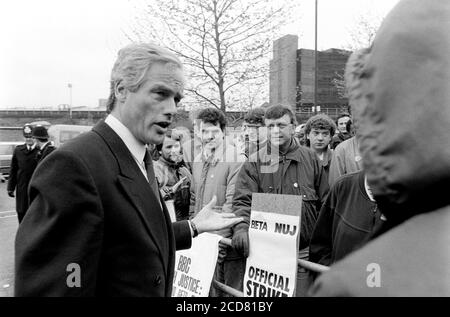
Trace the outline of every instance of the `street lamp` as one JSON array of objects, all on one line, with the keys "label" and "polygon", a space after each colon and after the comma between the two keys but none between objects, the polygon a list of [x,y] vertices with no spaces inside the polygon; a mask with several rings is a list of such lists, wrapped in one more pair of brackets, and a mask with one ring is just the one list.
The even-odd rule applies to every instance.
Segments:
[{"label": "street lamp", "polygon": [[70,92],[70,96],[69,111],[69,116],[71,120],[72,118],[72,84],[70,83],[68,83],[68,87]]},{"label": "street lamp", "polygon": [[315,72],[314,79],[315,77],[314,88],[314,114],[317,114],[318,108],[317,110],[318,98],[318,91],[317,93],[318,87],[318,73],[317,46],[317,35],[318,15],[318,0],[315,0],[315,49],[314,54],[315,68]]}]

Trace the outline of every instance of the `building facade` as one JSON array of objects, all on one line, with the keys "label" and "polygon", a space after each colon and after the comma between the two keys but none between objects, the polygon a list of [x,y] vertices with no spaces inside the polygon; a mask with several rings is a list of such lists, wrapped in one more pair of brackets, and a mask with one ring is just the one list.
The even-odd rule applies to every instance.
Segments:
[{"label": "building facade", "polygon": [[[298,36],[294,35],[287,35],[273,42],[273,60],[270,61],[270,104],[288,104],[296,111],[306,111],[311,110],[314,105],[315,64],[314,55],[314,50],[304,49],[298,49]],[[343,76],[346,62],[351,52],[349,51],[332,48],[324,51],[318,51],[318,80],[317,105],[320,106],[321,111],[346,108],[348,103],[348,99],[339,95],[338,90],[333,80],[338,79]]]}]

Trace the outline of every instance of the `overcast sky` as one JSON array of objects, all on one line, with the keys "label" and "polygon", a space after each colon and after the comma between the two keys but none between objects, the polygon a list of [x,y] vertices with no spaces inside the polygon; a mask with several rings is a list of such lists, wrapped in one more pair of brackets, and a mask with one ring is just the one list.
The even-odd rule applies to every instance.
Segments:
[{"label": "overcast sky", "polygon": [[[0,14],[0,37],[2,41],[0,52],[0,108],[11,107],[44,107],[70,103],[70,90],[67,83],[72,83],[72,106],[84,106],[97,107],[99,98],[108,98],[108,81],[117,50],[128,42],[122,31],[127,30],[132,22],[137,0],[15,0],[3,2]],[[355,22],[356,17],[369,14],[384,17],[399,0],[319,0],[319,16],[318,45],[320,50],[335,47],[342,47],[349,43],[349,30]],[[294,23],[283,27],[283,33],[296,34],[300,37],[299,48],[314,48],[314,0],[297,0],[301,2]]]}]

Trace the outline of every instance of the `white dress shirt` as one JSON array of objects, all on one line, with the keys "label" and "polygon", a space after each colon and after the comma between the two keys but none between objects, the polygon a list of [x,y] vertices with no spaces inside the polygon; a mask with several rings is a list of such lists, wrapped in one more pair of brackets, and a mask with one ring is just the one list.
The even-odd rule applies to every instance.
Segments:
[{"label": "white dress shirt", "polygon": [[105,120],[105,123],[112,128],[114,132],[118,134],[118,135],[122,140],[125,144],[135,160],[136,163],[144,176],[148,182],[146,167],[145,169],[144,157],[147,150],[146,145],[139,141],[130,131],[125,125],[112,115],[110,113]]},{"label": "white dress shirt", "polygon": [[28,151],[34,150],[36,146],[35,142],[32,146],[31,146],[27,144],[26,146]]},{"label": "white dress shirt", "polygon": [[[145,169],[144,157],[148,147],[137,139],[136,138],[125,125],[124,125],[116,118],[113,115],[109,114],[105,120],[105,122],[120,137],[125,144],[135,160],[136,163],[148,182],[146,167]],[[191,223],[189,220],[189,225],[191,236],[194,236],[194,231]],[[157,199],[162,209],[162,205],[158,196]]]}]

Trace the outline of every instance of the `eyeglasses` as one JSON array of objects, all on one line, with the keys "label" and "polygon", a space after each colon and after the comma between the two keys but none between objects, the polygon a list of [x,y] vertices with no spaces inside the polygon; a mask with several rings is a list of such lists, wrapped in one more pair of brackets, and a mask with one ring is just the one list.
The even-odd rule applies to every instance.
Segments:
[{"label": "eyeglasses", "polygon": [[256,129],[262,127],[261,125],[255,124],[248,124],[243,127],[245,128],[252,128]]}]

